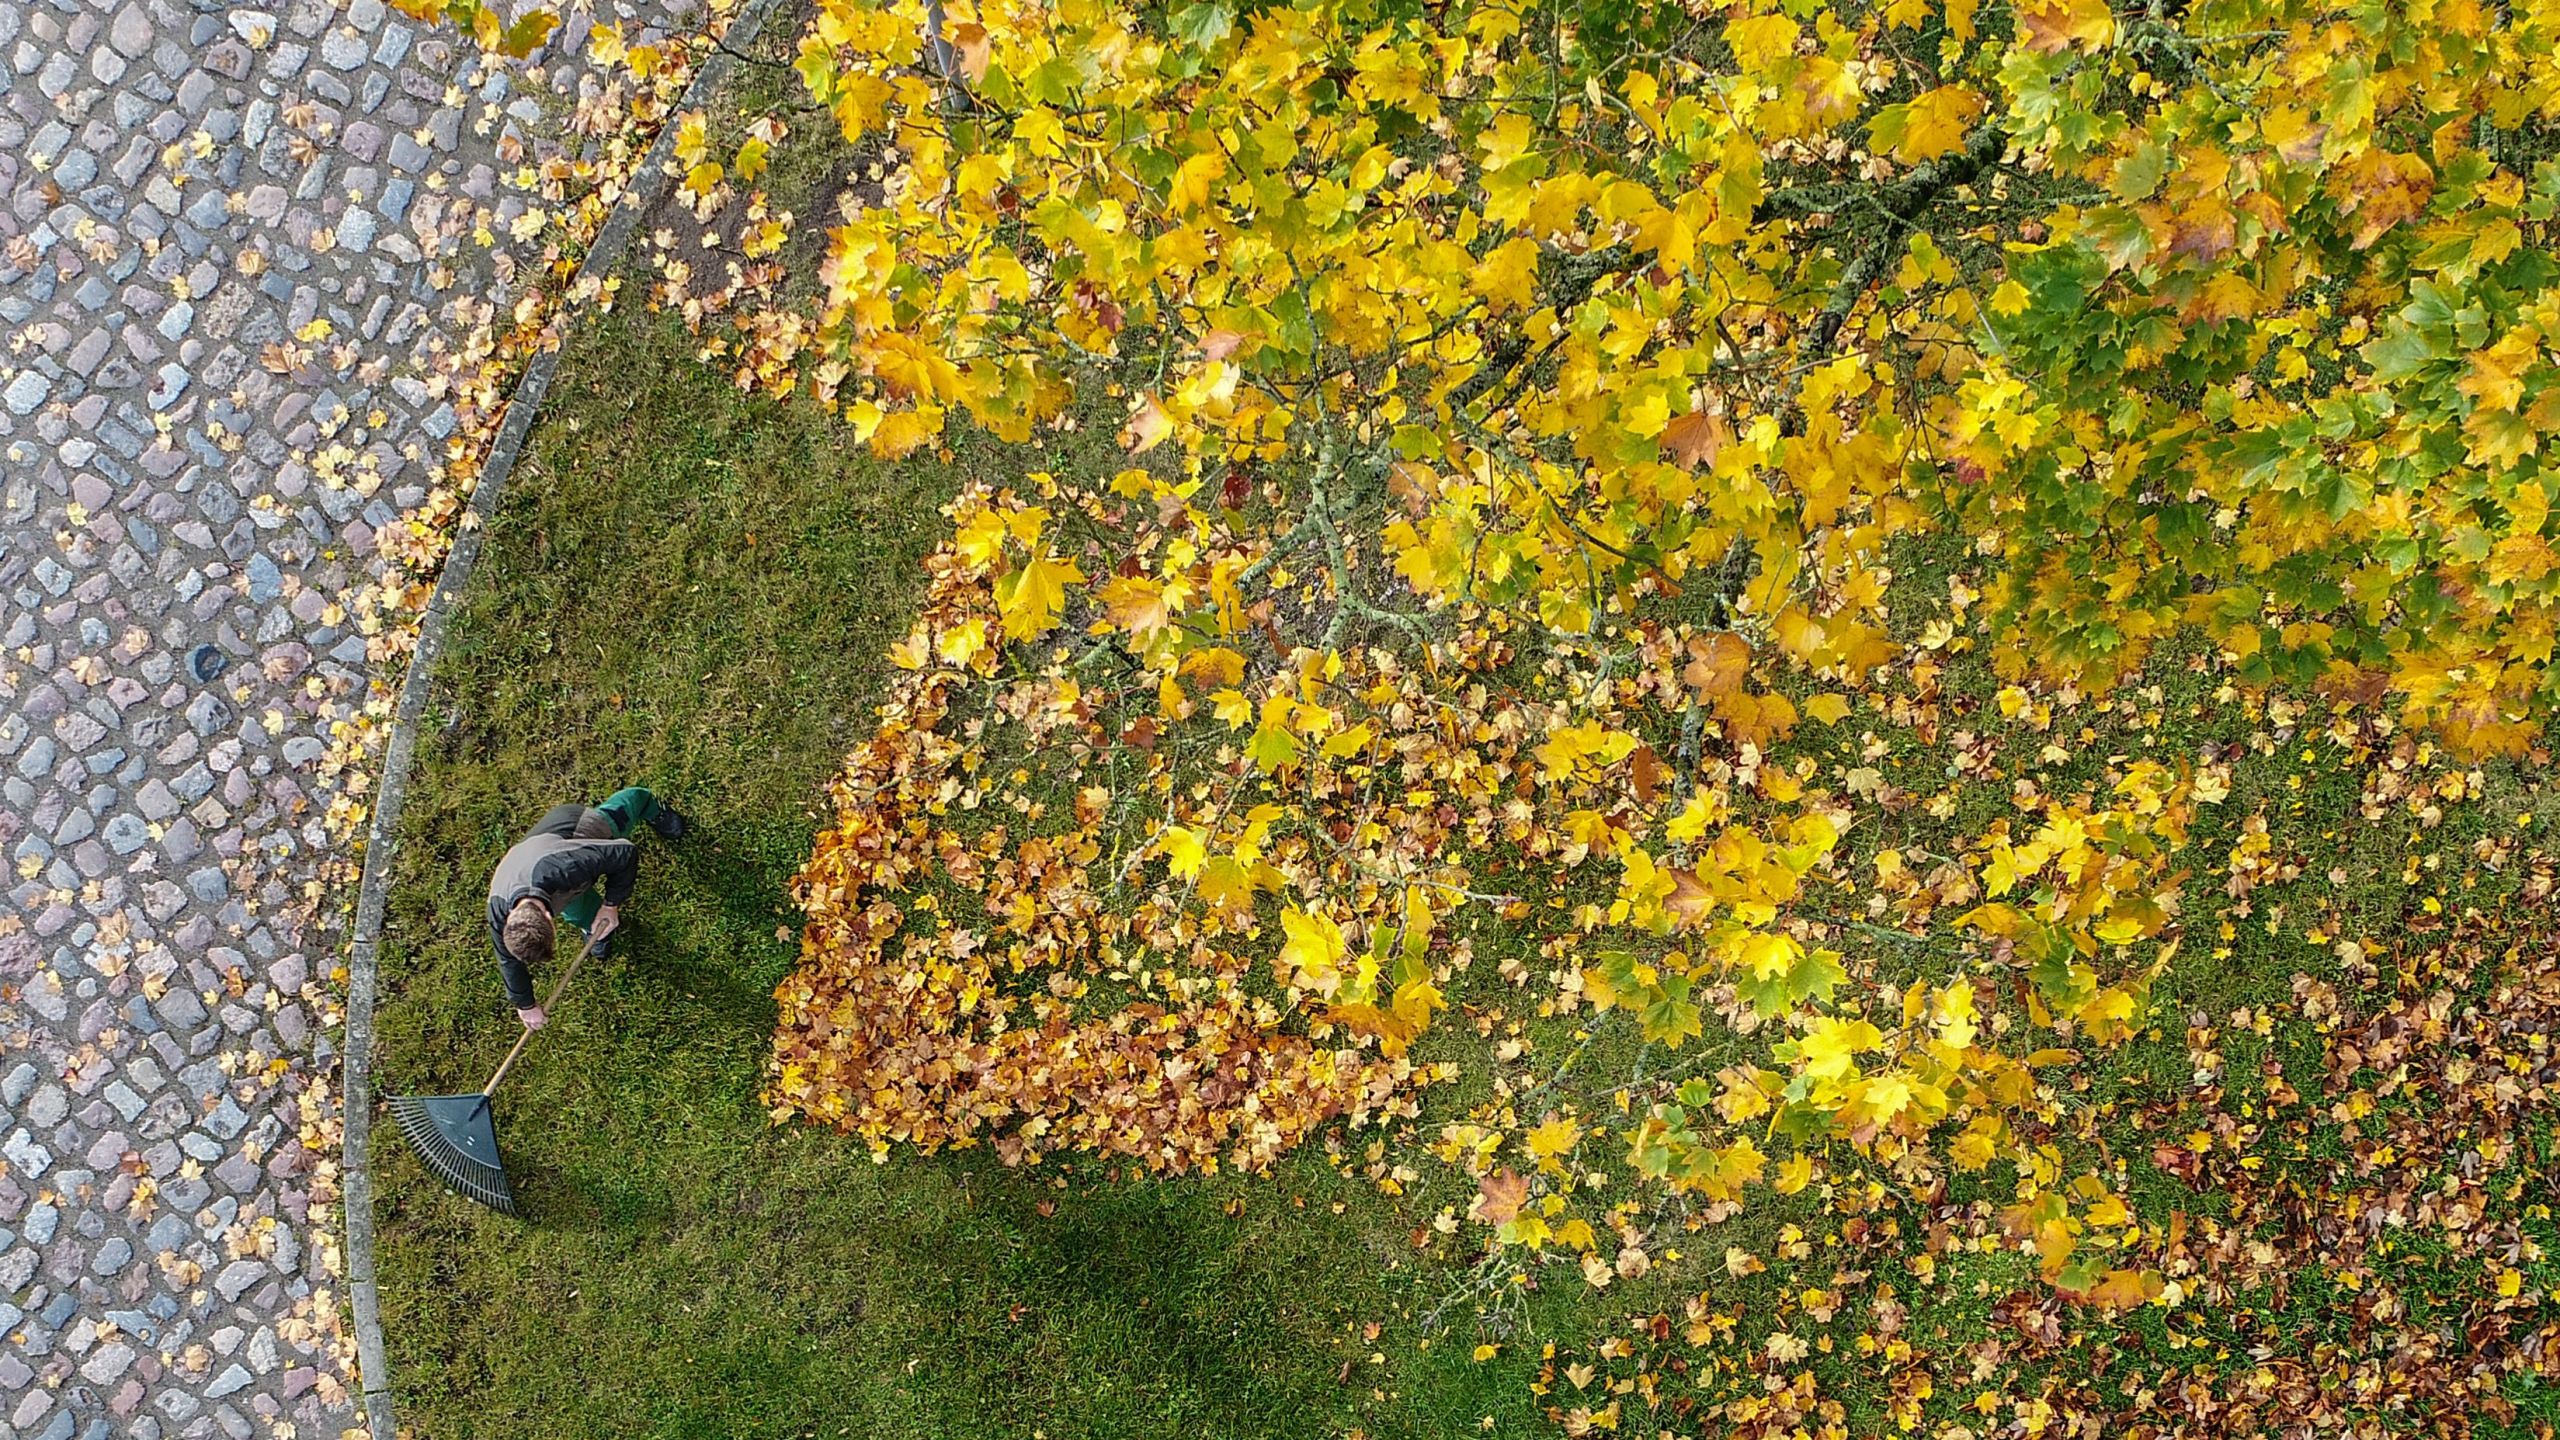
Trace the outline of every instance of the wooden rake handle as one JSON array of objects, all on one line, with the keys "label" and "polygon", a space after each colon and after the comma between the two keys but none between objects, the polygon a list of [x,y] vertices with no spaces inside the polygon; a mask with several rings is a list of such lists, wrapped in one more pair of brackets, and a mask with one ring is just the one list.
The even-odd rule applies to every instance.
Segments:
[{"label": "wooden rake handle", "polygon": [[[591,937],[574,957],[560,980],[544,1003],[543,1008],[546,1012],[559,1002],[584,960],[595,951],[597,942]],[[494,1073],[481,1093],[485,1097],[492,1095],[535,1032],[531,1027],[526,1027],[508,1054]]]}]

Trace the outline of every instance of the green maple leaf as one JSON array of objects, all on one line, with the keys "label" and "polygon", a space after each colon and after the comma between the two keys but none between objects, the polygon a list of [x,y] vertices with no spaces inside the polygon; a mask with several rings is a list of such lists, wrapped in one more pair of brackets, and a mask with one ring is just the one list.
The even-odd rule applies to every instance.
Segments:
[{"label": "green maple leaf", "polygon": [[1297,741],[1283,725],[1265,724],[1256,729],[1246,746],[1246,755],[1262,772],[1275,774],[1298,764],[1301,752]]},{"label": "green maple leaf", "polygon": [[1686,999],[1692,986],[1688,977],[1666,975],[1638,1015],[1646,1042],[1667,1044],[1676,1049],[1689,1037],[1702,1036],[1702,1016],[1699,1007]]}]

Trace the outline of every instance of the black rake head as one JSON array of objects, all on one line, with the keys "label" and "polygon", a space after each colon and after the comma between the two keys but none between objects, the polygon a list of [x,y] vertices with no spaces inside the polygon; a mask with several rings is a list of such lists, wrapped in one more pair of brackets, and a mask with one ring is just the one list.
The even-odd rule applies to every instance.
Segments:
[{"label": "black rake head", "polygon": [[486,1094],[474,1093],[465,1095],[390,1097],[387,1103],[399,1127],[422,1163],[456,1193],[511,1217],[519,1213],[506,1178],[495,1137],[492,1106]]}]

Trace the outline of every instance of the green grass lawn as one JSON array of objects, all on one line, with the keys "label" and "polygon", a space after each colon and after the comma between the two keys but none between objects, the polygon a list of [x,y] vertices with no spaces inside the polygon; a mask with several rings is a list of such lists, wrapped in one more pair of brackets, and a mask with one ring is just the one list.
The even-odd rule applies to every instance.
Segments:
[{"label": "green grass lawn", "polygon": [[484,937],[487,868],[548,805],[645,782],[684,807],[699,831],[673,847],[650,838],[618,953],[584,972],[499,1094],[499,1130],[527,1219],[508,1220],[446,1195],[385,1126],[375,1147],[385,1330],[403,1422],[438,1440],[477,1436],[1218,1436],[1368,1434],[1530,1433],[1534,1358],[1473,1364],[1464,1338],[1421,1347],[1405,1313],[1439,1296],[1409,1263],[1408,1220],[1310,1156],[1274,1176],[1150,1182],[1006,1170],[981,1153],[875,1163],[858,1142],[767,1121],[757,1094],[775,1011],[769,994],[797,953],[785,885],[810,845],[822,784],[864,731],[887,644],[904,630],[944,496],[965,474],[1010,475],[1022,462],[965,448],[952,463],[877,464],[808,409],[739,397],[668,322],[621,314],[572,344],[527,466],[515,476],[434,681],[386,930],[379,1089],[390,1094],[477,1089],[517,1032]]}]

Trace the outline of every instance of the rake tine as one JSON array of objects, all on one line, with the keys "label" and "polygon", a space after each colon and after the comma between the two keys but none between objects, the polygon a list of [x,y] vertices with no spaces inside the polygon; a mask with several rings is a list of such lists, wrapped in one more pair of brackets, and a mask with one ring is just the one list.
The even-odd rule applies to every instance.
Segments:
[{"label": "rake tine", "polygon": [[396,1122],[423,1165],[456,1193],[510,1216],[518,1213],[510,1185],[498,1160],[492,1115],[486,1096],[474,1094],[458,1096],[394,1097],[388,1102]]}]

